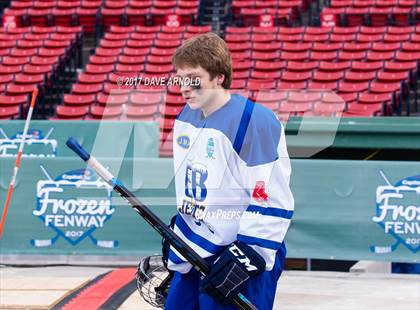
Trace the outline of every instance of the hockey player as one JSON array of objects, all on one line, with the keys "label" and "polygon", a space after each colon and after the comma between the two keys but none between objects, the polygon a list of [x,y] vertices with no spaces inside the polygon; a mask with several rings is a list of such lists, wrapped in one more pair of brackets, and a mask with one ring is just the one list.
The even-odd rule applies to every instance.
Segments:
[{"label": "hockey player", "polygon": [[[168,259],[168,268],[175,271],[164,309],[234,309],[229,297],[241,292],[259,309],[272,309],[278,280],[282,271],[286,252],[284,240],[293,213],[294,201],[289,185],[291,168],[286,146],[284,131],[278,119],[272,111],[241,96],[229,92],[232,76],[231,56],[224,41],[214,33],[207,33],[187,40],[174,54],[173,63],[181,82],[181,93],[187,103],[175,121],[173,150],[178,214],[175,222],[174,231],[211,265],[211,272],[203,280],[179,252],[171,247]],[[198,78],[200,85],[189,83]]]}]

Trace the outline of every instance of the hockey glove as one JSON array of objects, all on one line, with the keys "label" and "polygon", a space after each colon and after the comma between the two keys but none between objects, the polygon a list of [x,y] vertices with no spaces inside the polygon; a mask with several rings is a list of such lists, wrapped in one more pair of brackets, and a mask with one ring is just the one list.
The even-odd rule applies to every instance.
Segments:
[{"label": "hockey glove", "polygon": [[254,250],[246,244],[239,241],[236,241],[223,251],[219,258],[214,263],[209,274],[202,280],[200,290],[211,296],[218,302],[224,304],[229,304],[229,299],[238,294],[244,287],[248,279],[265,271],[265,260]]},{"label": "hockey glove", "polygon": [[[168,259],[169,255],[170,246],[169,242],[165,239],[163,237],[162,242],[162,260],[165,267],[167,268]],[[171,219],[170,224],[167,226],[169,227],[173,230],[175,225],[176,217],[178,215],[174,215]]]}]

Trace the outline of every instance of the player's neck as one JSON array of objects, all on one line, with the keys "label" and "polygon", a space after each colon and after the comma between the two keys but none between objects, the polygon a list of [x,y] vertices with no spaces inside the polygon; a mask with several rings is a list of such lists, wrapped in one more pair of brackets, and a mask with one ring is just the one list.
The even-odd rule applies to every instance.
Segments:
[{"label": "player's neck", "polygon": [[205,118],[207,118],[207,117],[221,108],[231,99],[231,96],[228,90],[221,90],[214,99],[211,104],[207,105],[201,109]]}]

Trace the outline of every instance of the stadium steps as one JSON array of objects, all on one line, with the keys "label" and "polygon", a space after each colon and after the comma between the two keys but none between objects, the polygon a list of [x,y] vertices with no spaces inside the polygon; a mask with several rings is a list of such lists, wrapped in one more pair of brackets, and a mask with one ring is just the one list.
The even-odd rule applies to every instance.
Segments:
[{"label": "stadium steps", "polygon": [[229,4],[227,0],[220,0],[216,1],[206,0],[202,0],[200,4],[200,10],[199,19],[202,25],[212,25],[212,31],[217,33],[222,34],[228,22],[228,12]]},{"label": "stadium steps", "polygon": [[2,16],[4,9],[10,5],[11,0],[4,0],[0,1],[0,18],[2,18]]}]

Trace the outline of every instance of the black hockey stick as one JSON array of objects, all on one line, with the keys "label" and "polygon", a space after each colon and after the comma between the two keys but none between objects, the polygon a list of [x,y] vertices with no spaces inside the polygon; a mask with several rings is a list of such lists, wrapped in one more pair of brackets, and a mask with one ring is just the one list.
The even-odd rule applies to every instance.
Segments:
[{"label": "black hockey stick", "polygon": [[[158,217],[136,198],[134,194],[131,192],[102,165],[97,160],[81,147],[79,143],[73,138],[69,138],[65,144],[93,168],[97,174],[115,190],[123,198],[128,201],[137,213],[142,217],[164,238],[198,271],[204,276],[210,272],[210,268],[206,261],[200,257],[197,253],[178,236]],[[236,308],[242,310],[258,310],[244,295],[240,293],[233,297],[232,301]]]}]

